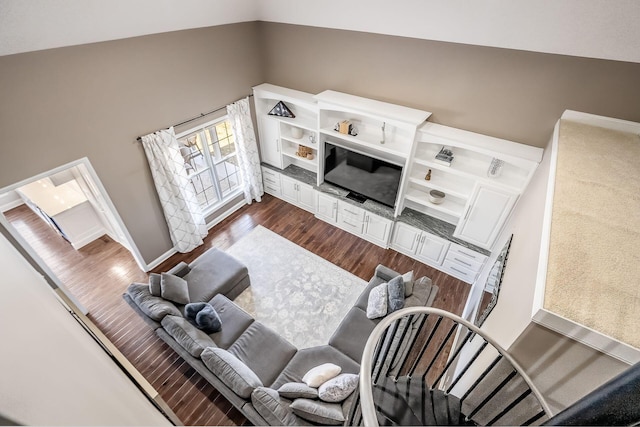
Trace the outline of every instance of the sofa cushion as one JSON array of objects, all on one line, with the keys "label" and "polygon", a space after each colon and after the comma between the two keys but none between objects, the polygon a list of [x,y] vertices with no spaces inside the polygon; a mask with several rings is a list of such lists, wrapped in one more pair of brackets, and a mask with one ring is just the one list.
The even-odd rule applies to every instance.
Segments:
[{"label": "sofa cushion", "polygon": [[311,368],[303,377],[301,381],[310,387],[318,387],[325,382],[339,375],[342,369],[341,367],[332,363],[325,363]]},{"label": "sofa cushion", "polygon": [[369,283],[362,292],[359,296],[354,306],[359,308],[366,312],[367,308],[369,295],[371,290],[377,286],[383,283],[388,282],[376,276],[373,276]]},{"label": "sofa cushion", "polygon": [[162,319],[161,323],[165,331],[177,342],[194,357],[199,358],[202,352],[208,347],[216,347],[214,341],[204,332],[195,327],[186,319],[180,316],[168,315]]},{"label": "sofa cushion", "polygon": [[318,396],[320,400],[333,403],[341,402],[351,395],[358,385],[359,375],[355,374],[341,374],[321,384],[318,389]]},{"label": "sofa cushion", "polygon": [[399,275],[393,279],[388,282],[387,287],[387,314],[394,312],[403,308],[405,304],[405,286],[404,282],[403,277]]},{"label": "sofa cushion", "polygon": [[403,283],[404,281],[405,298],[410,296],[413,292],[414,281],[413,270],[402,275]]},{"label": "sofa cushion", "polygon": [[405,307],[418,306],[431,306],[438,290],[438,286],[433,286],[430,278],[424,276],[415,281],[413,294],[405,300]]},{"label": "sofa cushion", "polygon": [[293,357],[276,380],[270,387],[277,389],[284,384],[294,382],[301,382],[304,375],[312,368],[325,363],[332,363],[341,367],[343,373],[359,373],[359,364],[335,348],[327,345],[300,349]]},{"label": "sofa cushion", "polygon": [[251,395],[251,401],[256,411],[267,421],[268,425],[276,426],[298,425],[298,419],[289,407],[290,402],[283,400],[280,396],[278,392],[270,388],[262,387],[255,388]]},{"label": "sofa cushion", "polygon": [[181,312],[173,303],[162,298],[150,294],[149,285],[137,283],[132,283],[127,289],[127,293],[140,309],[144,313],[152,319],[159,322],[168,314],[181,316]]},{"label": "sofa cushion", "polygon": [[149,276],[149,288],[151,295],[156,296],[161,296],[161,288],[160,283],[161,279],[161,275],[157,273],[150,273]]},{"label": "sofa cushion", "polygon": [[191,302],[209,302],[217,293],[226,294],[248,275],[248,270],[246,266],[230,255],[215,248],[208,250],[190,264],[190,271],[183,277],[187,282]]},{"label": "sofa cushion", "polygon": [[162,273],[160,282],[162,298],[172,301],[179,304],[187,304],[190,302],[189,295],[189,290],[186,282],[183,278],[167,273]]},{"label": "sofa cushion", "polygon": [[252,323],[228,350],[231,353],[252,369],[264,384],[268,385],[272,383],[282,371],[297,351],[295,347],[274,331],[258,321]]},{"label": "sofa cushion", "polygon": [[347,314],[329,340],[329,344],[354,360],[359,362],[361,360],[364,347],[369,336],[378,322],[368,319],[365,312],[357,307],[353,307]]},{"label": "sofa cushion", "polygon": [[209,335],[219,348],[228,349],[254,321],[252,317],[222,294],[218,294],[210,302],[220,318],[222,326],[220,331]]},{"label": "sofa cushion", "polygon": [[387,314],[388,310],[388,288],[387,283],[382,283],[371,290],[369,294],[368,302],[367,306],[366,315],[369,319],[374,319],[378,318],[383,317]]},{"label": "sofa cushion", "polygon": [[257,387],[263,386],[263,384],[257,375],[245,364],[234,355],[226,350],[214,347],[208,347],[202,353],[200,357],[209,370],[217,376],[228,387],[239,396],[246,399],[250,397],[253,390]]},{"label": "sofa cushion", "polygon": [[286,383],[279,387],[277,390],[280,396],[290,399],[301,398],[308,398],[313,399],[318,397],[318,389],[309,386],[303,382],[289,382],[291,383]]},{"label": "sofa cushion", "polygon": [[199,303],[192,303],[188,304],[184,307],[185,313],[185,317],[195,326],[208,334],[211,334],[220,331],[222,326],[220,317],[212,306],[208,303],[197,302]]},{"label": "sofa cushion", "polygon": [[328,403],[322,401],[300,398],[293,401],[290,407],[292,409],[293,413],[309,421],[324,425],[340,425],[344,423],[345,419],[341,405],[337,403]]}]

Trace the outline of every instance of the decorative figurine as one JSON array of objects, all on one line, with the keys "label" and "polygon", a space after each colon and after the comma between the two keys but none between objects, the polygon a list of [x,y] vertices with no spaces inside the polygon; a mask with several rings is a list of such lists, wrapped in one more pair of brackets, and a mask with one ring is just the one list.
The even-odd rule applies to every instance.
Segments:
[{"label": "decorative figurine", "polygon": [[431,169],[429,169],[424,179],[427,181],[429,181],[431,178],[431,173],[432,173]]}]

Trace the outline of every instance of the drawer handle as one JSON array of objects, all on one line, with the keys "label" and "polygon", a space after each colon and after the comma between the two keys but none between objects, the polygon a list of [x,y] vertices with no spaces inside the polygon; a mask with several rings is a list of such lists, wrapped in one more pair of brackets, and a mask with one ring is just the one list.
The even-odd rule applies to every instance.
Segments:
[{"label": "drawer handle", "polygon": [[357,215],[357,213],[349,210],[348,209],[344,209],[344,211],[353,215]]},{"label": "drawer handle", "polygon": [[458,250],[458,252],[462,254],[471,258],[476,259],[476,256],[473,255],[465,252],[461,250]]},{"label": "drawer handle", "polygon": [[450,269],[466,276],[469,275],[466,272],[459,270],[452,266],[451,265]]},{"label": "drawer handle", "polygon": [[458,262],[464,265],[471,267],[473,267],[473,265],[469,263],[454,257],[453,259]]},{"label": "drawer handle", "polygon": [[265,177],[264,180],[273,184],[276,184],[276,182],[272,180],[268,177]]},{"label": "drawer handle", "polygon": [[352,224],[347,221],[343,220],[343,224],[344,223],[352,227],[356,227],[356,225]]}]

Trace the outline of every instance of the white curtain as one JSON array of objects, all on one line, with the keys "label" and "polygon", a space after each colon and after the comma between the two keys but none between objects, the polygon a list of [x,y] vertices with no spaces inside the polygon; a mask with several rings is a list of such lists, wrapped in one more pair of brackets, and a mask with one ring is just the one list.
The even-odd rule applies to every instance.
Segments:
[{"label": "white curtain", "polygon": [[250,106],[248,97],[227,106],[228,117],[231,124],[235,140],[240,173],[242,178],[244,196],[247,203],[251,204],[254,199],[260,203],[261,197],[264,193],[262,179],[257,143],[250,112]]},{"label": "white curtain", "polygon": [[166,130],[162,130],[142,137],[142,142],[148,161],[169,229],[171,238],[176,250],[183,253],[189,252],[203,243],[203,238],[207,235],[207,231],[204,216],[196,198],[195,192],[189,179],[185,167],[184,160],[179,150],[179,145],[172,127]]}]

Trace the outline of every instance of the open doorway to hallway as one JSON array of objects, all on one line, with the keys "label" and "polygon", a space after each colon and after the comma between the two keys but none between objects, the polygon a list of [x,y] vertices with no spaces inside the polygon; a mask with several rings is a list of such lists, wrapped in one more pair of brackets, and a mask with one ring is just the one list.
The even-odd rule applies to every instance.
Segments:
[{"label": "open doorway to hallway", "polygon": [[4,188],[0,190],[0,220],[24,251],[34,259],[45,272],[50,273],[57,286],[86,314],[98,303],[100,292],[122,292],[123,287],[134,281],[146,280],[146,266],[88,159],[84,158]]}]

